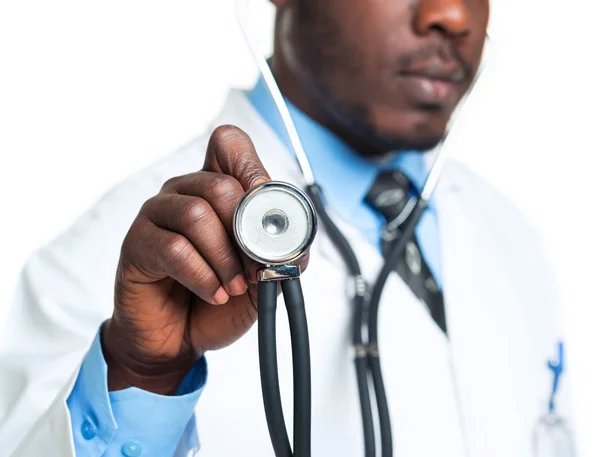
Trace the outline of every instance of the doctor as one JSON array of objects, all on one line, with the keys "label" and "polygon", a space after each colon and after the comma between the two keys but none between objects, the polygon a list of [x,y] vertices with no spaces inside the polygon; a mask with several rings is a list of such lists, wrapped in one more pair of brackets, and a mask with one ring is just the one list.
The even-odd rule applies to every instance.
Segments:
[{"label": "doctor", "polygon": [[[114,189],[62,236],[33,255],[25,267],[0,349],[0,454],[20,457],[113,456],[270,456],[272,452],[262,406],[255,327],[256,265],[240,255],[232,239],[232,213],[245,190],[270,178],[305,185],[272,100],[262,80],[249,92],[233,91],[208,133]],[[492,188],[458,163],[450,162],[406,252],[387,284],[381,302],[379,346],[388,395],[395,456],[496,457],[531,457],[540,438],[564,436],[568,415],[558,360],[549,369],[548,360],[555,357],[561,335],[555,282],[538,239],[521,215]],[[471,85],[480,62],[489,14],[488,0],[405,0],[393,1],[335,0],[272,0],[277,8],[274,54],[270,62],[334,218],[356,252],[367,281],[374,282],[390,240],[382,239],[382,228],[402,211],[409,195],[422,188],[428,173],[428,151],[440,141],[453,110]],[[313,455],[355,457],[365,455],[350,335],[352,312],[347,296],[348,275],[342,259],[323,230],[314,241],[303,282],[311,338],[313,405]],[[293,401],[286,316],[279,312],[280,383],[285,412],[291,413]]]}]

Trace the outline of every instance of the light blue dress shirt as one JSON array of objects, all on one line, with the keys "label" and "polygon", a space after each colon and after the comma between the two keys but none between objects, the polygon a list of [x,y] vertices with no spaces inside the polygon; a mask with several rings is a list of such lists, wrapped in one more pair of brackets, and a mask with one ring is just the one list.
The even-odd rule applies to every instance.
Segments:
[{"label": "light blue dress shirt", "polygon": [[[193,417],[195,406],[206,383],[207,366],[204,358],[192,369],[174,396],[161,396],[133,388],[108,393],[107,380],[107,369],[98,334],[84,360],[74,388],[67,401],[70,413],[75,446],[77,456],[108,457],[172,456],[180,440]],[[386,163],[376,163],[362,157],[329,131],[309,118],[288,102],[289,109],[309,158],[317,181],[321,186],[329,204],[344,220],[356,226],[373,245],[379,246],[384,219],[363,201],[379,172],[385,169],[398,169],[404,172],[417,188],[422,188],[428,174],[422,153],[409,152],[396,155]],[[441,287],[441,271],[437,225],[435,207],[431,207],[424,214],[417,228],[416,234],[424,258]],[[261,78],[256,85],[247,95],[256,110],[274,130],[293,155],[284,126],[264,82]],[[197,442],[186,443],[188,450],[197,447]]]},{"label": "light blue dress shirt", "polygon": [[[67,401],[71,419],[74,443],[77,456],[96,457],[102,456],[117,457],[173,456],[175,450],[194,414],[194,409],[205,384],[207,371],[206,361],[203,357],[188,374],[174,396],[166,396],[150,393],[134,387],[118,391],[109,392],[107,384],[107,367],[102,351],[99,331],[84,360],[74,387]],[[192,439],[187,448],[198,447]]]}]

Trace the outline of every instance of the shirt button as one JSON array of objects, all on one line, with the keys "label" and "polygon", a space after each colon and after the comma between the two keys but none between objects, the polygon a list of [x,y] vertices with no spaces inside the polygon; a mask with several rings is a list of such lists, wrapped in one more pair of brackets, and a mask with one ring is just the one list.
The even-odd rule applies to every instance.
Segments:
[{"label": "shirt button", "polygon": [[97,430],[95,425],[89,420],[85,420],[82,425],[81,430],[81,432],[85,440],[92,440],[97,434]]},{"label": "shirt button", "polygon": [[122,453],[125,457],[138,457],[140,456],[142,452],[142,448],[140,443],[136,441],[129,441],[124,444],[121,449]]}]

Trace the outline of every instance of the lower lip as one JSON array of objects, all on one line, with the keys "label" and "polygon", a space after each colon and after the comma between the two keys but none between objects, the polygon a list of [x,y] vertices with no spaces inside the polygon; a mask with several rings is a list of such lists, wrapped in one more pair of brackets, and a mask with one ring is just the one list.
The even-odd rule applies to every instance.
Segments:
[{"label": "lower lip", "polygon": [[401,81],[407,85],[407,87],[411,94],[421,101],[426,103],[439,104],[448,104],[453,103],[456,101],[458,94],[458,85],[454,83],[432,79],[426,77],[416,76],[402,76]]}]

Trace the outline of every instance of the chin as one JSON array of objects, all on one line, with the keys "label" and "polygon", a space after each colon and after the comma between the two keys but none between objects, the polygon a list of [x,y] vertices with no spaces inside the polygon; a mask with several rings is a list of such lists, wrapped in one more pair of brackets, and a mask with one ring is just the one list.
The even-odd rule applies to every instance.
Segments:
[{"label": "chin", "polygon": [[413,151],[426,152],[432,149],[443,139],[449,117],[448,110],[436,108],[411,107],[410,109],[394,109],[379,106],[374,108],[363,105],[346,105],[342,103],[325,105],[326,111],[332,120],[331,124],[332,130],[364,156],[382,157],[395,152],[404,152]]},{"label": "chin", "polygon": [[446,122],[440,127],[429,124],[415,126],[415,127],[412,131],[397,135],[398,143],[404,144],[407,149],[426,152],[434,148],[441,142],[445,135]]},{"label": "chin", "polygon": [[385,132],[385,130],[376,128],[371,130],[372,135],[371,140],[373,143],[379,145],[378,149],[385,152],[402,151],[412,151],[427,152],[434,148],[441,142],[445,135],[445,123],[440,126],[433,124],[420,123],[418,124],[413,124],[410,129],[404,129],[400,131]]},{"label": "chin", "polygon": [[388,151],[407,151],[428,152],[437,146],[443,138],[443,135],[437,135],[435,136],[418,137],[408,136],[401,136],[389,138],[386,139],[387,147],[384,149]]},{"label": "chin", "polygon": [[443,135],[438,135],[434,137],[428,137],[405,140],[405,146],[404,150],[407,150],[423,152],[427,152],[435,148],[443,139]]},{"label": "chin", "polygon": [[380,110],[376,112],[371,112],[370,121],[366,131],[373,143],[379,145],[378,149],[386,151],[419,151],[426,152],[434,148],[444,138],[451,111],[444,109],[428,107],[429,109],[420,108],[407,110]]}]

